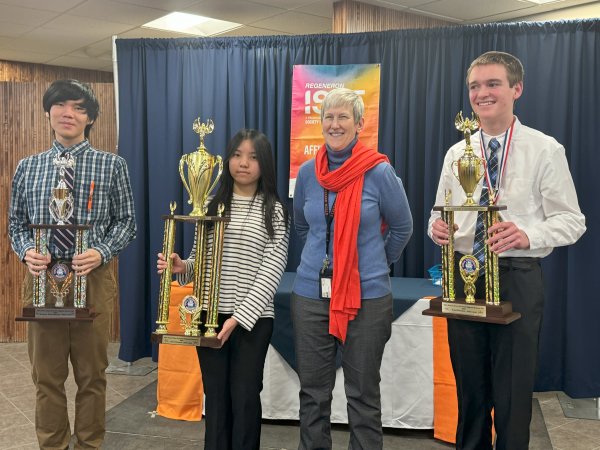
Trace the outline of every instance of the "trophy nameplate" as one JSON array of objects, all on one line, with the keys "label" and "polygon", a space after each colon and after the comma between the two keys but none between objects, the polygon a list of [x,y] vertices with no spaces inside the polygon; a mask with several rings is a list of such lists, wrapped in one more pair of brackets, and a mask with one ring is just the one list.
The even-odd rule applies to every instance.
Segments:
[{"label": "trophy nameplate", "polygon": [[[471,133],[480,127],[477,115],[464,119],[461,111],[455,118],[455,127],[463,133],[466,145],[463,156],[452,162],[452,171],[465,193],[466,201],[460,206],[451,206],[451,192],[446,192],[444,206],[434,206],[433,211],[441,211],[441,217],[449,228],[449,243],[441,246],[442,256],[442,296],[430,300],[430,307],[421,314],[426,315],[499,324],[508,324],[520,318],[521,314],[512,311],[512,306],[510,302],[500,300],[500,289],[498,255],[492,252],[486,242],[484,249],[483,273],[485,284],[485,299],[475,298],[475,284],[480,275],[480,263],[474,255],[463,255],[456,265],[454,247],[454,212],[482,212],[485,231],[499,220],[499,211],[508,209],[503,205],[479,205],[473,199],[473,193],[484,174],[485,162],[474,154],[470,140]],[[455,290],[455,266],[458,266],[459,273],[464,282],[464,298],[457,298]]]}]

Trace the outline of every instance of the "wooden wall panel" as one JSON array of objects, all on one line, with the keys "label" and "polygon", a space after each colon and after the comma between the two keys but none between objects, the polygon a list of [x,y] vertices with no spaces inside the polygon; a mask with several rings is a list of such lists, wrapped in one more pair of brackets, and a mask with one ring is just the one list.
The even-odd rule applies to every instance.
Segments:
[{"label": "wooden wall panel", "polygon": [[[14,322],[15,316],[21,312],[21,285],[26,269],[13,252],[8,239],[8,211],[12,178],[18,161],[27,156],[43,151],[51,146],[52,138],[48,120],[45,116],[42,105],[43,94],[50,83],[46,81],[32,82],[0,82],[0,207],[3,212],[0,216],[0,258],[1,262],[0,291],[0,342],[24,342],[27,338],[25,322]],[[90,134],[90,142],[96,148],[112,152],[116,152],[116,129],[115,120],[114,87],[113,83],[90,83],[100,103],[100,114]],[[119,339],[119,303],[117,299],[111,322],[111,342]],[[111,265],[117,275],[117,264],[115,260]]]},{"label": "wooden wall panel", "polygon": [[90,83],[94,82],[113,83],[113,76],[112,72],[99,71],[47,65],[30,63],[16,62],[0,60],[0,81],[37,82],[51,82],[58,79],[67,79],[71,78]]},{"label": "wooden wall panel", "polygon": [[410,29],[440,27],[454,25],[454,23],[437,19],[380,7],[374,5],[362,3],[350,0],[343,0],[333,3],[333,33],[347,33],[377,31],[382,31],[396,29]]}]

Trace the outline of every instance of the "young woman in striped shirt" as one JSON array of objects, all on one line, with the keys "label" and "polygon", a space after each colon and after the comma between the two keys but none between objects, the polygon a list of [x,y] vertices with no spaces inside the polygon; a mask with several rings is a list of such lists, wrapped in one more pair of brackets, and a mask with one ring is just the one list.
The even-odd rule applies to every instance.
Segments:
[{"label": "young woman in striped shirt", "polygon": [[[227,147],[223,173],[218,190],[208,207],[208,215],[216,215],[217,206],[222,203],[225,207],[225,213],[230,219],[225,229],[219,301],[219,326],[218,337],[224,345],[219,349],[197,347],[206,395],[205,413],[205,449],[258,449],[260,444],[261,411],[260,395],[262,384],[264,363],[273,328],[274,311],[273,299],[287,262],[287,252],[289,236],[289,222],[287,210],[281,202],[276,191],[276,178],[271,146],[266,135],[255,130],[243,129],[232,138]],[[183,261],[176,253],[171,255],[173,262],[172,269],[181,285],[192,281],[195,245],[188,259]],[[159,253],[157,265],[160,274],[166,267],[165,257]],[[210,257],[212,236],[210,232],[207,249]]]}]

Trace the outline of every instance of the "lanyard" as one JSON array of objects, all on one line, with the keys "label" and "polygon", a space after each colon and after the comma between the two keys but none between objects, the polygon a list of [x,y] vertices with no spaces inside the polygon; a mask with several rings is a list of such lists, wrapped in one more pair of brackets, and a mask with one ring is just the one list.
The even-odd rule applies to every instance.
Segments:
[{"label": "lanyard", "polygon": [[514,118],[510,128],[505,133],[502,151],[502,157],[500,163],[499,162],[500,170],[496,182],[496,186],[491,186],[491,180],[488,168],[488,159],[485,153],[485,149],[483,132],[480,128],[480,143],[481,155],[485,162],[485,179],[490,197],[490,204],[495,204],[497,203],[505,169],[508,159],[515,121]]},{"label": "lanyard", "polygon": [[335,199],[332,205],[331,210],[329,210],[329,191],[326,189],[324,189],[324,211],[326,223],[325,253],[324,268],[327,268],[329,265],[329,248],[331,237],[331,226],[334,218],[335,206]]}]

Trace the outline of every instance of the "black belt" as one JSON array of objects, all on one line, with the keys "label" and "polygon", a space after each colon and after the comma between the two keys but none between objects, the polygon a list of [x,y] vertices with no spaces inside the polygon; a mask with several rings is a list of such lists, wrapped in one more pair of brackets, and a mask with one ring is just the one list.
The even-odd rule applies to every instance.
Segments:
[{"label": "black belt", "polygon": [[[541,258],[537,257],[498,257],[498,264],[500,268],[511,270],[530,270],[540,265]],[[457,262],[464,255],[456,251],[455,256]]]},{"label": "black belt", "polygon": [[499,267],[503,268],[507,268],[510,270],[520,269],[523,270],[530,270],[540,265],[541,258],[533,257],[498,257],[498,263]]}]

